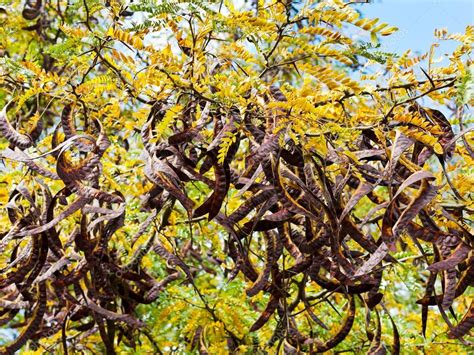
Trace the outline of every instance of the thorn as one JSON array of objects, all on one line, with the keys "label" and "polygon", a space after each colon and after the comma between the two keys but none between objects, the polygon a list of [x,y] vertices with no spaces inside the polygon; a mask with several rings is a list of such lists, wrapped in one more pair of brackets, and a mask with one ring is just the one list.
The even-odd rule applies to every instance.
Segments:
[{"label": "thorn", "polygon": [[421,70],[428,79],[430,82],[433,88],[437,88],[436,87],[434,82],[428,74],[424,69],[420,67]]}]

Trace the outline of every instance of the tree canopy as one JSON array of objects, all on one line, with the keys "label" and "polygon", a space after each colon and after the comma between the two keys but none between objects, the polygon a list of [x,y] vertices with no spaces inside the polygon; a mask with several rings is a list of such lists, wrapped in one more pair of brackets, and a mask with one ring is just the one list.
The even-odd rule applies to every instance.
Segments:
[{"label": "tree canopy", "polygon": [[[151,353],[287,353],[344,352],[378,354],[393,353],[467,352],[472,345],[474,264],[473,211],[473,138],[469,106],[472,102],[472,61],[470,57],[474,28],[469,25],[464,33],[449,33],[447,29],[434,30],[433,45],[420,55],[407,51],[400,55],[381,50],[380,39],[398,29],[377,19],[365,18],[346,1],[238,1],[2,0],[0,7],[0,320],[0,353]],[[438,51],[442,40],[458,44],[452,54]]]}]

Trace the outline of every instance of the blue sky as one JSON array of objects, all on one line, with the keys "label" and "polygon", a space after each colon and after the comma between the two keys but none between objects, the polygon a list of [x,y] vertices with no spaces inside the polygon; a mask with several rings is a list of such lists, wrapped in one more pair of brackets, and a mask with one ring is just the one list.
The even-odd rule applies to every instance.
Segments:
[{"label": "blue sky", "polygon": [[[474,25],[474,0],[373,0],[368,4],[361,4],[351,5],[362,12],[363,16],[369,18],[378,18],[382,21],[399,28],[399,31],[390,36],[381,38],[382,51],[401,54],[410,48],[414,53],[424,54],[429,51],[432,44],[437,41],[440,45],[436,50],[435,57],[441,58],[443,53],[451,53],[460,43],[453,41],[438,41],[434,36],[434,29],[447,28],[448,33],[465,32],[466,25]],[[435,105],[446,115],[451,115],[446,108]],[[444,60],[436,65],[447,65],[447,59],[443,59]],[[422,76],[419,68],[415,73]]]},{"label": "blue sky", "polygon": [[[399,31],[391,36],[384,38],[382,42],[384,50],[401,54],[407,49],[422,53],[429,51],[431,44],[435,41],[434,34],[434,29],[446,27],[450,33],[459,32],[464,32],[467,25],[472,25],[474,22],[474,0],[373,0],[368,4],[363,4],[351,5],[362,12],[365,17],[372,18],[379,17],[381,21],[398,27]],[[450,41],[446,43],[442,43],[437,52],[439,54],[451,51],[455,48],[456,43]]]}]

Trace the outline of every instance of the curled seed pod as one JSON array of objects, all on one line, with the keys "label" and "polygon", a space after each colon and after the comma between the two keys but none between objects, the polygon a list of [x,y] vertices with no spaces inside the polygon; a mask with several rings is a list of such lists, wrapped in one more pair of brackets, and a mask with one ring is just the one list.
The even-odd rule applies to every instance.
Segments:
[{"label": "curled seed pod", "polygon": [[27,20],[33,20],[39,16],[41,11],[42,1],[40,0],[27,0],[25,4],[24,8],[22,12],[22,16]]},{"label": "curled seed pod", "polygon": [[37,301],[37,305],[33,313],[31,320],[28,325],[16,340],[5,348],[0,350],[2,354],[13,354],[21,348],[31,337],[39,328],[43,319],[43,315],[45,314],[47,297],[46,290],[46,285],[43,281],[37,285],[37,292],[38,296]]},{"label": "curled seed pod", "polygon": [[[355,300],[353,296],[349,296],[349,307],[347,315],[344,322],[342,326],[336,334],[331,338],[323,344],[316,343],[315,351],[320,352],[324,352],[329,350],[333,348],[342,341],[344,340],[351,330],[354,323],[356,308]],[[315,340],[310,338],[306,343],[310,344]]]},{"label": "curled seed pod", "polygon": [[249,331],[253,332],[259,329],[265,325],[273,314],[276,309],[277,309],[279,301],[279,298],[272,295],[265,309],[258,319],[256,321],[251,327]]},{"label": "curled seed pod", "polygon": [[0,113],[0,132],[10,143],[23,150],[30,147],[34,144],[33,143],[32,139],[28,136],[17,132],[10,123],[7,116],[7,111],[8,103]]},{"label": "curled seed pod", "polygon": [[463,317],[456,327],[453,328],[448,335],[449,338],[461,337],[468,333],[474,326],[474,301],[472,301],[468,311],[467,312]]}]

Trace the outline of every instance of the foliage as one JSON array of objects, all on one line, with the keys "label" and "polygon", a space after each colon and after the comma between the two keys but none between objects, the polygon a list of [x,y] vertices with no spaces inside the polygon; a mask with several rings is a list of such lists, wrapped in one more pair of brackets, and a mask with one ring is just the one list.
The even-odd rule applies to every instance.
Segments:
[{"label": "foliage", "polygon": [[474,27],[467,27],[465,33],[449,34],[444,28],[434,32],[437,40],[459,43],[445,66],[436,59],[437,43],[423,56],[379,52],[376,39],[393,33],[397,29],[376,19],[365,19],[344,1],[255,1],[244,3],[204,1],[140,0],[129,4],[118,0],[4,0],[0,12],[0,153],[4,165],[0,169],[0,322],[4,328],[2,353],[26,352],[91,353],[280,353],[336,351],[378,353],[467,352],[474,319],[471,287],[474,282],[472,215],[473,168],[472,131],[467,109],[472,100],[471,47]]}]

